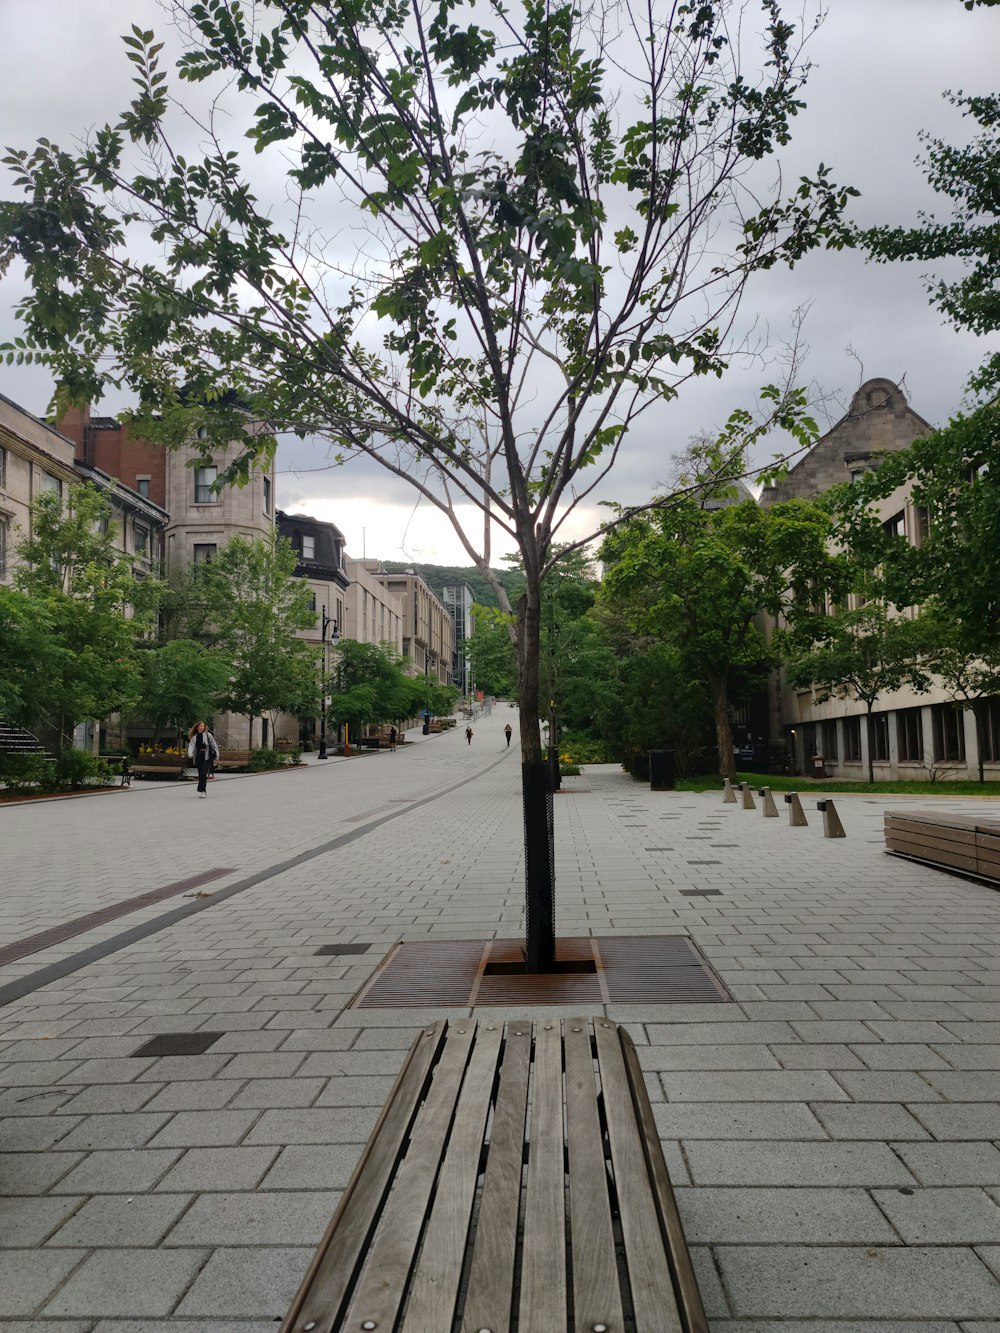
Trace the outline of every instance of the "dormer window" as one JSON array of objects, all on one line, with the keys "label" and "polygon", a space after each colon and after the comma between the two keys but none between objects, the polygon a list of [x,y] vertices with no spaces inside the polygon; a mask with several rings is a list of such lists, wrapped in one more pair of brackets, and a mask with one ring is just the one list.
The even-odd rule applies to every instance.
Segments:
[{"label": "dormer window", "polygon": [[311,561],[315,560],[315,537],[312,535],[303,535],[301,539],[301,553],[302,559]]}]

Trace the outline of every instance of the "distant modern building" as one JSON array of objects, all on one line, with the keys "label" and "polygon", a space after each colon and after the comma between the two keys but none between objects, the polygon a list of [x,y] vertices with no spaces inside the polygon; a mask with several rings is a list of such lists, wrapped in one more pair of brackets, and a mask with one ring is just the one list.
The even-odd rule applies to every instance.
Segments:
[{"label": "distant modern building", "polygon": [[453,618],[455,629],[454,636],[455,640],[452,664],[453,683],[458,686],[463,697],[469,695],[473,687],[471,662],[467,654],[467,641],[472,637],[474,626],[472,611],[475,596],[468,584],[449,584],[442,589],[442,602]]},{"label": "distant modern building", "polygon": [[354,559],[347,555],[345,565],[353,590],[348,599],[345,611],[346,623],[345,637],[364,643],[388,646],[398,654],[403,656],[403,606],[400,597],[389,589],[380,577],[386,571],[376,563],[376,573],[370,568],[376,562]]},{"label": "distant modern building", "polygon": [[451,683],[455,628],[451,614],[435,595],[422,577],[413,571],[397,574],[387,573],[377,561],[369,560],[363,562],[369,573],[389,591],[399,598],[402,605],[402,651],[416,674],[433,675],[441,685]]}]

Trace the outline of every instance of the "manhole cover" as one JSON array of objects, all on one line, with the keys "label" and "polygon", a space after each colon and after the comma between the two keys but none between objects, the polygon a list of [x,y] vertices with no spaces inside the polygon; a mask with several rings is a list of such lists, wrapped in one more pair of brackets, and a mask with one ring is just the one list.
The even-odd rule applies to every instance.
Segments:
[{"label": "manhole cover", "polygon": [[[405,942],[395,948],[354,1002],[352,1008],[401,1008],[431,1006],[594,1005],[614,1003],[726,1002],[731,998],[687,935],[560,939],[555,951],[564,971],[538,976],[508,969],[522,960],[522,940]],[[572,970],[574,966],[593,961],[593,970]]]}]

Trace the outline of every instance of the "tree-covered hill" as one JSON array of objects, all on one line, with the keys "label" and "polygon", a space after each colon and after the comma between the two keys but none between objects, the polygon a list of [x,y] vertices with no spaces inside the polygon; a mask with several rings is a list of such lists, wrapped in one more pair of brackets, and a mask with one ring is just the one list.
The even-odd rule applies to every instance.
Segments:
[{"label": "tree-covered hill", "polygon": [[[411,570],[421,575],[435,594],[440,598],[444,587],[449,584],[466,583],[472,590],[475,602],[483,606],[496,607],[498,603],[493,589],[480,571],[474,567],[456,567],[385,560],[382,564],[389,573],[403,573]],[[494,571],[507,591],[513,605],[523,585],[523,578],[520,571],[505,568]]]}]

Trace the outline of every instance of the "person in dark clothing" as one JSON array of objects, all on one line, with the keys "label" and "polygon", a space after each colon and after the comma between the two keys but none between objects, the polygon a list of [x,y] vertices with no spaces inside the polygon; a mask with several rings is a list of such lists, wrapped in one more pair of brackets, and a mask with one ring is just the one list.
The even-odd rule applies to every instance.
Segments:
[{"label": "person in dark clothing", "polygon": [[465,734],[466,736],[467,744],[471,747],[471,741],[474,733],[471,726],[467,726]]},{"label": "person in dark clothing", "polygon": [[395,751],[397,744],[397,730],[395,726],[391,726],[389,732],[389,745],[391,751]]},{"label": "person in dark clothing", "polygon": [[207,782],[212,765],[219,757],[219,747],[212,733],[208,730],[204,721],[199,721],[191,729],[189,735],[188,758],[194,762],[198,773],[198,796],[204,799],[207,795]]},{"label": "person in dark clothing", "polygon": [[504,735],[505,733],[507,747],[509,748],[511,742],[512,732],[512,728],[510,723],[507,723],[504,729]]}]

